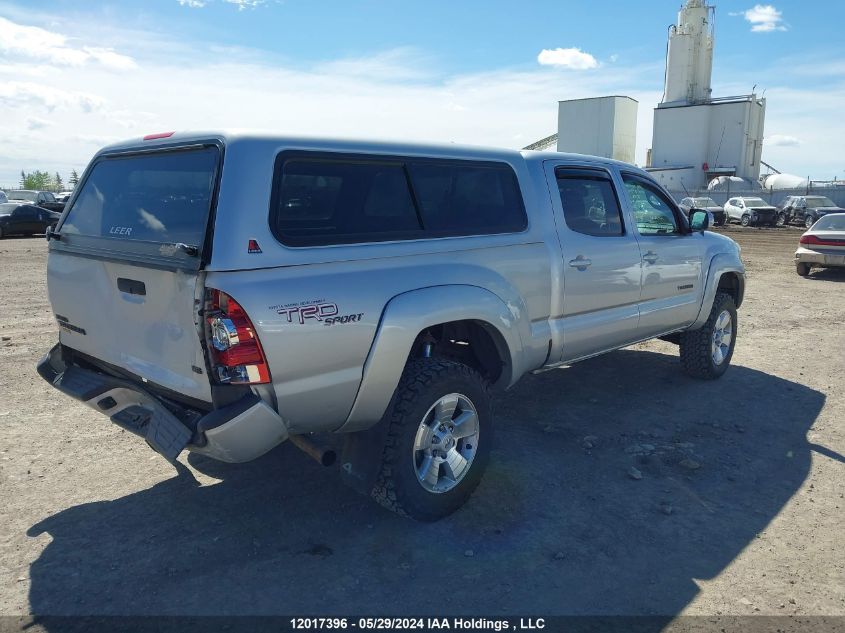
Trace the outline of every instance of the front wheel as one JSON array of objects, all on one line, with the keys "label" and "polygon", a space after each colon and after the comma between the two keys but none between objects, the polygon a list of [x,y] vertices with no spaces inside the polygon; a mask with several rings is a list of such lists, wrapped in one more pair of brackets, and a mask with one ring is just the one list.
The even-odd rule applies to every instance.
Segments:
[{"label": "front wheel", "polygon": [[737,312],[733,298],[727,293],[717,292],[708,318],[704,325],[698,330],[682,332],[680,339],[680,357],[684,372],[695,378],[714,379],[724,374],[730,363],[734,349],[737,333]]},{"label": "front wheel", "polygon": [[382,422],[389,426],[380,469],[372,495],[381,505],[401,515],[424,521],[435,521],[454,512],[466,502],[479,483],[487,464],[492,443],[492,407],[487,382],[473,369],[457,361],[430,358],[409,360],[403,373],[391,404]]},{"label": "front wheel", "polygon": [[804,218],[804,226],[808,229],[812,227],[815,222],[815,220],[812,215],[806,214]]},{"label": "front wheel", "polygon": [[779,213],[776,220],[776,224],[778,227],[782,227],[786,225],[786,215],[783,213]]},{"label": "front wheel", "polygon": [[743,227],[746,227],[750,225],[751,219],[750,215],[748,214],[743,214],[741,218],[740,223]]}]

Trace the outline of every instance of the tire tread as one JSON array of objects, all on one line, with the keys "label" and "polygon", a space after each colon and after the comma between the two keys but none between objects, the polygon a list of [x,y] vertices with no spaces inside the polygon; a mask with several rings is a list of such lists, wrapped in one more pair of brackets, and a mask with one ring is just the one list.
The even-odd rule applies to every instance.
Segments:
[{"label": "tire tread", "polygon": [[402,432],[409,424],[415,425],[420,422],[408,415],[416,400],[421,397],[432,384],[451,377],[469,379],[479,383],[489,398],[489,385],[476,370],[456,361],[438,358],[422,358],[411,360],[407,363],[383,422],[388,424],[388,431],[382,455],[382,462],[371,495],[376,502],[400,516],[412,518],[425,518],[409,510],[400,495],[396,485],[395,476],[400,450],[408,449],[399,445]]},{"label": "tire tread", "polygon": [[[717,318],[726,305],[733,306],[733,297],[725,292],[717,292],[707,320],[701,328],[691,331],[686,331],[681,334],[679,347],[681,364],[684,370],[689,376],[702,379],[714,379],[720,377],[726,369],[720,370],[715,369],[711,359],[710,349],[712,332]],[[734,318],[734,330],[736,335],[737,322]]]}]

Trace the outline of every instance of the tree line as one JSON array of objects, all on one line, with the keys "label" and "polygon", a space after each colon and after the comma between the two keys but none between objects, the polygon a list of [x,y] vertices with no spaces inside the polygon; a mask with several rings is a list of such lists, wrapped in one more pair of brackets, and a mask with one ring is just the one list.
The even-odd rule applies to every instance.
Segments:
[{"label": "tree line", "polygon": [[75,169],[70,172],[66,182],[58,172],[51,174],[49,172],[37,170],[31,172],[21,171],[20,180],[18,184],[20,189],[59,192],[68,189],[72,189],[79,183],[79,175]]}]

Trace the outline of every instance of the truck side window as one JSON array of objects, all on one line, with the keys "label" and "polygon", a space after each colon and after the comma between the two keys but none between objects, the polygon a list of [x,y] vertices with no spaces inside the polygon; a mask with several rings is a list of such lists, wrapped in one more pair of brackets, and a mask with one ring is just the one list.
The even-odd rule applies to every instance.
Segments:
[{"label": "truck side window", "polygon": [[291,245],[309,245],[374,241],[394,238],[402,234],[419,232],[421,228],[407,182],[402,163],[374,161],[367,162],[297,158],[283,162],[279,199],[272,218],[275,230]]},{"label": "truck side window", "polygon": [[620,236],[624,234],[623,224],[619,205],[612,182],[608,176],[586,171],[580,173],[576,170],[558,170],[556,174],[558,187],[566,224],[571,230],[582,234],[600,237]]},{"label": "truck side window", "polygon": [[431,238],[450,236],[486,235],[522,231],[527,227],[527,218],[515,173],[508,164],[495,162],[291,151],[278,154],[270,214],[270,226],[278,240],[289,246],[313,246]]},{"label": "truck side window", "polygon": [[623,173],[623,180],[629,195],[638,232],[642,235],[670,235],[680,233],[679,225],[671,204],[661,192],[655,187],[638,178]]},{"label": "truck side window", "polygon": [[437,235],[479,235],[522,231],[527,224],[521,196],[513,170],[505,164],[488,164],[465,161],[422,161],[410,160],[409,165],[412,184],[420,206],[420,211],[425,229]]}]

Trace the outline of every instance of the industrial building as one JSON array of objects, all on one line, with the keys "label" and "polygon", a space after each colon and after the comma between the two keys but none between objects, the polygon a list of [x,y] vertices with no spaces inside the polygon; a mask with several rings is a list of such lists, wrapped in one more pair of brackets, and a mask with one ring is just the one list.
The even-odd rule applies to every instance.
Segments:
[{"label": "industrial building", "polygon": [[730,176],[741,178],[752,186],[757,183],[760,173],[766,102],[755,94],[713,98],[711,84],[714,41],[714,7],[701,0],[688,0],[679,12],[677,24],[669,28],[664,93],[661,103],[655,109],[650,163],[645,166],[661,184],[672,190],[703,188],[715,177]]},{"label": "industrial building", "polygon": [[[646,167],[661,184],[673,191],[700,190],[715,178],[725,176],[738,184],[741,178],[748,188],[756,187],[760,173],[766,102],[755,94],[713,98],[711,84],[715,35],[714,28],[715,8],[702,0],[686,0],[668,34],[664,95],[654,111],[653,136]],[[595,155],[633,163],[636,144],[637,102],[626,95],[559,101],[557,133],[530,145],[524,149],[556,149],[560,151]]]},{"label": "industrial building", "polygon": [[638,101],[626,96],[609,96],[603,97],[559,101],[557,150],[599,156],[633,163],[635,159],[637,113]]}]

